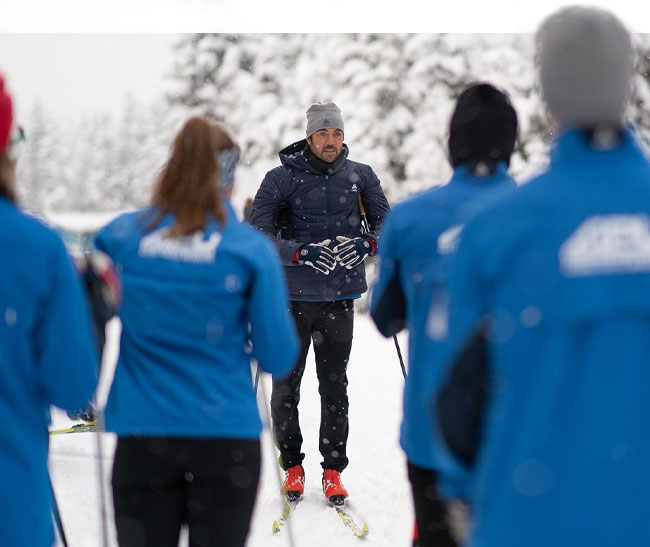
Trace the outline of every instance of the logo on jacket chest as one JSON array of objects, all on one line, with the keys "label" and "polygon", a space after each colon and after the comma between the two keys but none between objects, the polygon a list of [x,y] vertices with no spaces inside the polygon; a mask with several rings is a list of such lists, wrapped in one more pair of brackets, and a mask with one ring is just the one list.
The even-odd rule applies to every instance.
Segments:
[{"label": "logo on jacket chest", "polygon": [[358,192],[358,187],[356,183],[353,183],[353,184],[350,190],[352,192]]}]

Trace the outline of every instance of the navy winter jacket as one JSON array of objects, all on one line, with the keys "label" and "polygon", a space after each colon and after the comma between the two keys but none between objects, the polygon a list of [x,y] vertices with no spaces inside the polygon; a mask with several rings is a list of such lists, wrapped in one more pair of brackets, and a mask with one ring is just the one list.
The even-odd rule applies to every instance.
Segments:
[{"label": "navy winter jacket", "polygon": [[[331,239],[330,249],[337,245],[336,236],[357,237],[362,234],[360,211],[357,196],[360,192],[365,207],[370,230],[366,235],[378,246],[378,231],[383,218],[389,210],[389,206],[377,177],[370,166],[347,159],[348,149],[344,143],[342,151],[343,161],[336,162],[332,173],[324,174],[310,164],[304,152],[308,142],[303,139],[283,149],[279,154],[282,165],[267,173],[256,195],[251,212],[250,223],[273,238],[285,269],[289,288],[289,299],[300,301],[329,301],[359,296],[367,290],[364,264],[349,270],[338,265],[328,276],[306,265],[292,262],[297,250],[305,244]],[[287,228],[281,231],[277,225],[278,211],[283,204],[288,205]]]}]

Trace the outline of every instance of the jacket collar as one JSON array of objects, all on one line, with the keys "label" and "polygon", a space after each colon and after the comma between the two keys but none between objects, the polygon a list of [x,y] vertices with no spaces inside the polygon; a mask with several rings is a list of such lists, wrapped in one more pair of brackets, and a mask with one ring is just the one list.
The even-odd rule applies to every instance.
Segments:
[{"label": "jacket collar", "polygon": [[588,155],[594,162],[601,158],[609,161],[612,157],[625,156],[629,158],[634,157],[644,158],[645,156],[636,138],[633,134],[632,130],[628,127],[623,131],[619,142],[613,146],[599,148],[592,143],[585,131],[571,127],[567,127],[562,130],[558,136],[551,151],[551,164],[563,163],[566,161],[575,162],[576,157]]},{"label": "jacket collar", "polygon": [[495,172],[488,176],[484,177],[477,176],[468,170],[467,165],[462,165],[455,168],[451,179],[450,179],[449,184],[473,184],[488,185],[500,182],[506,180],[514,184],[514,182],[507,173],[508,167],[505,162],[499,162]]},{"label": "jacket collar", "polygon": [[[304,152],[307,146],[307,140],[305,138],[286,147],[279,152],[280,162],[284,165],[322,176],[325,175],[310,164]],[[334,162],[335,168],[332,172],[333,174],[343,169],[347,162],[349,150],[346,144],[343,144],[341,154],[343,161],[338,160]]]},{"label": "jacket collar", "polygon": [[[222,198],[222,202],[226,216],[226,228],[233,225],[233,223],[238,223],[239,219],[229,199],[225,198]],[[210,214],[209,214],[205,229],[206,234],[210,234],[221,230],[215,218]],[[171,213],[167,213],[163,218],[159,225],[155,229],[171,225],[174,221],[174,217]],[[148,220],[155,217],[158,211],[158,209],[154,206],[143,210],[146,215],[150,215],[154,212],[153,216],[147,217],[142,217]]]}]

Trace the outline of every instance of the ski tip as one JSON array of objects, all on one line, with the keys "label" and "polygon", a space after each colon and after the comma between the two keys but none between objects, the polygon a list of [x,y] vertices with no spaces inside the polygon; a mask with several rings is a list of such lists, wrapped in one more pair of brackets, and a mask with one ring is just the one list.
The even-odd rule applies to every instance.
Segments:
[{"label": "ski tip", "polygon": [[354,532],[355,536],[361,539],[364,539],[369,534],[369,530],[367,525],[365,522],[361,530],[358,529],[354,530]]},{"label": "ski tip", "polygon": [[277,520],[273,522],[272,530],[274,534],[278,533],[280,530],[280,526]]}]

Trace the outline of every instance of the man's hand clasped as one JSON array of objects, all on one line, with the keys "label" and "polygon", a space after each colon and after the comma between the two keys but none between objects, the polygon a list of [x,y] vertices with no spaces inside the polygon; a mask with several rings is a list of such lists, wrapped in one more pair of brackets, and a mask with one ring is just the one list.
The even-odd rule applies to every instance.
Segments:
[{"label": "man's hand clasped", "polygon": [[327,276],[336,266],[336,259],[334,254],[330,248],[329,250],[330,238],[317,243],[311,244],[307,244],[301,247],[298,252],[298,263],[308,265]]},{"label": "man's hand clasped", "polygon": [[308,265],[320,272],[327,275],[336,268],[337,263],[347,269],[351,269],[359,265],[372,251],[372,245],[368,238],[364,237],[360,237],[350,238],[342,236],[336,236],[338,243],[333,249],[328,248],[332,240],[327,239],[318,243],[308,244],[301,247],[297,254],[298,263]]},{"label": "man's hand clasped", "polygon": [[347,269],[351,269],[359,265],[372,251],[372,245],[370,241],[367,237],[361,237],[349,238],[342,236],[335,237],[339,243],[334,247],[333,251],[337,261]]}]

